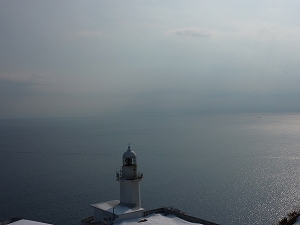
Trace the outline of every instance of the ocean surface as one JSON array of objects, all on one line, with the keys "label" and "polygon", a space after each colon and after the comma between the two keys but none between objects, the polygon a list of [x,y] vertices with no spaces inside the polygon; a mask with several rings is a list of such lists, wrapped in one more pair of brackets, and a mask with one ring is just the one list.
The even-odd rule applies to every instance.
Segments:
[{"label": "ocean surface", "polygon": [[18,217],[61,225],[80,224],[80,220],[92,215],[90,204],[119,198],[119,184],[115,179],[122,162],[122,155],[126,150],[129,141],[137,155],[139,170],[145,175],[141,185],[142,207],[149,209],[164,206],[171,206],[194,216],[225,225],[248,225],[252,224],[269,225],[274,224],[288,212],[300,205],[300,115],[284,114],[243,114],[239,115],[159,116],[108,116],[88,118],[40,119],[12,119],[0,120],[0,221],[13,217]]}]

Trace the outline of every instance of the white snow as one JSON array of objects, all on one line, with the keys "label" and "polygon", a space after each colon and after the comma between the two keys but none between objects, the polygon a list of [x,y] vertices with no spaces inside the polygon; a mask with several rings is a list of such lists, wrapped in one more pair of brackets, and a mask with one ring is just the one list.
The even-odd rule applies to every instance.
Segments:
[{"label": "white snow", "polygon": [[120,202],[119,200],[114,200],[110,201],[104,202],[92,204],[91,206],[107,211],[110,209],[111,209],[117,206]]},{"label": "white snow", "polygon": [[[128,220],[116,223],[113,224],[118,225],[160,225],[158,224],[165,225],[195,225],[196,223],[192,223],[181,219],[173,215],[169,215],[165,216],[162,214],[152,214],[148,216],[136,219]],[[201,225],[199,224],[197,222],[197,225]]]},{"label": "white snow", "polygon": [[22,219],[20,220],[9,224],[12,225],[50,225],[50,224],[39,222],[28,220]]},{"label": "white snow", "polygon": [[113,213],[117,215],[121,215],[123,214],[130,213],[143,210],[145,209],[141,208],[130,208],[125,206],[119,205],[120,201],[118,200],[113,200],[111,201],[103,202],[90,205],[92,206],[99,209]]}]

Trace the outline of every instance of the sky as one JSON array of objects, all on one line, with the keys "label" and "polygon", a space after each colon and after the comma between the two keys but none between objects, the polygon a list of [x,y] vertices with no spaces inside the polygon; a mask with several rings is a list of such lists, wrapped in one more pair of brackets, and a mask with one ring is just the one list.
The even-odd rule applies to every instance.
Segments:
[{"label": "sky", "polygon": [[139,0],[119,1],[111,0],[107,1],[23,0],[8,1],[0,0],[0,118],[73,117],[111,115],[141,115],[221,113],[277,113],[300,113],[300,16],[299,12],[300,0],[255,0],[251,1],[241,0],[220,1],[216,0],[178,1]]}]

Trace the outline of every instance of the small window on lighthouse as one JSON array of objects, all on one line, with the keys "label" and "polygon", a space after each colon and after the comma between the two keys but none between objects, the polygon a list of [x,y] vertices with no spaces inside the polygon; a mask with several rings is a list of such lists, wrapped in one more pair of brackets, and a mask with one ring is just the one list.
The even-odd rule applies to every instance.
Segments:
[{"label": "small window on lighthouse", "polygon": [[123,158],[123,165],[127,166],[136,165],[136,158]]}]

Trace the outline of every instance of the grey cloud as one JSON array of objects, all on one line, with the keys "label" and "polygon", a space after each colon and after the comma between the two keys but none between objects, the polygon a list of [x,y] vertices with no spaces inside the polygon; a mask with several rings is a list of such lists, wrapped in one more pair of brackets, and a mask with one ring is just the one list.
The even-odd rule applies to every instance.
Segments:
[{"label": "grey cloud", "polygon": [[[298,86],[300,79],[298,75],[299,67],[299,42],[300,32],[296,7],[283,3],[285,11],[274,4],[275,14],[268,12],[269,2],[263,1],[264,7],[257,0],[249,5],[244,3],[233,4],[214,2],[191,1],[187,4],[178,2],[169,5],[165,3],[137,1],[133,2],[97,1],[86,2],[76,1],[71,4],[64,1],[39,2],[31,1],[0,1],[0,48],[0,111],[6,109],[5,113],[0,113],[0,118],[15,113],[16,117],[28,116],[47,116],[92,115],[128,112],[155,113],[169,113],[200,111],[266,111],[274,109],[298,110]],[[259,9],[259,15],[253,13]]]},{"label": "grey cloud", "polygon": [[184,28],[182,29],[170,30],[166,32],[168,34],[182,36],[192,37],[199,38],[211,38],[213,35],[213,33],[204,29],[198,28]]},{"label": "grey cloud", "polygon": [[11,96],[24,95],[22,96],[29,95],[33,95],[37,93],[37,87],[43,86],[47,83],[47,79],[44,77],[40,75],[36,74],[26,74],[20,73],[22,74],[9,73],[11,74],[0,74],[0,92],[2,96]]}]

